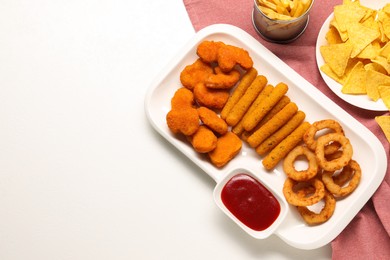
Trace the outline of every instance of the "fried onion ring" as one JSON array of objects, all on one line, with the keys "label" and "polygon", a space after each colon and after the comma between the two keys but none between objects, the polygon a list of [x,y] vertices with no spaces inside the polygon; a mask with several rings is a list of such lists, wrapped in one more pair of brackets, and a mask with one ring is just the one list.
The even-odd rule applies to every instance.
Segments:
[{"label": "fried onion ring", "polygon": [[335,209],[336,203],[336,201],[333,195],[327,191],[325,193],[324,200],[325,204],[321,211],[318,213],[316,213],[310,210],[306,207],[299,206],[297,207],[298,211],[304,220],[304,221],[310,225],[314,225],[323,223],[327,221],[333,214]]},{"label": "fried onion ring", "polygon": [[[285,158],[283,164],[283,169],[287,176],[292,179],[296,181],[306,181],[314,177],[317,173],[319,168],[317,162],[315,154],[311,150],[304,146],[296,146]],[[294,164],[297,158],[302,155],[307,158],[308,164],[308,168],[305,170],[296,170]]]},{"label": "fried onion ring", "polygon": [[[319,166],[326,171],[335,171],[340,169],[347,165],[351,159],[353,154],[353,149],[351,144],[348,138],[341,134],[337,133],[332,133],[324,135],[318,138],[316,147],[315,152]],[[325,158],[325,154],[324,150],[327,145],[333,142],[337,142],[341,144],[343,154],[338,158],[329,161]]]},{"label": "fried onion ring", "polygon": [[283,193],[288,203],[292,205],[299,206],[309,206],[314,204],[318,202],[324,197],[325,193],[325,187],[323,183],[319,179],[315,178],[312,179],[304,183],[314,187],[315,189],[314,193],[309,195],[310,196],[302,196],[302,194],[298,192],[294,191],[294,189],[297,185],[297,184],[301,182],[294,181],[294,180],[290,178],[287,178],[284,184],[283,189]]},{"label": "fried onion ring", "polygon": [[306,132],[303,137],[303,140],[308,147],[310,149],[314,151],[317,145],[317,140],[315,139],[316,135],[320,130],[329,129],[336,133],[340,133],[340,134],[344,135],[344,132],[342,127],[337,121],[330,119],[325,119],[327,120],[322,120],[314,122],[311,126]]},{"label": "fried onion ring", "polygon": [[354,191],[357,187],[360,182],[361,176],[361,170],[360,166],[355,160],[351,160],[343,169],[343,170],[340,174],[345,171],[346,171],[348,175],[348,171],[352,171],[353,175],[349,182],[347,186],[343,187],[341,183],[337,184],[333,176],[334,173],[329,171],[325,171],[322,176],[322,179],[326,187],[329,191],[330,192],[336,196],[342,197],[348,195]]}]

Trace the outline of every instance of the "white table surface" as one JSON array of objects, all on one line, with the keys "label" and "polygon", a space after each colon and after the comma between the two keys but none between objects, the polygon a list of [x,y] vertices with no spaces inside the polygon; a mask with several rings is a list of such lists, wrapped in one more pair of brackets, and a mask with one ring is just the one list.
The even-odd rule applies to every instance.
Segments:
[{"label": "white table surface", "polygon": [[215,182],[155,132],[147,120],[144,110],[144,100],[146,92],[153,79],[189,40],[195,33],[182,2],[178,0],[157,1],[101,0],[0,0],[0,260],[103,259],[331,259],[331,249],[329,245],[316,250],[307,251],[292,248],[275,236],[260,241],[250,237],[218,209],[211,196]]}]

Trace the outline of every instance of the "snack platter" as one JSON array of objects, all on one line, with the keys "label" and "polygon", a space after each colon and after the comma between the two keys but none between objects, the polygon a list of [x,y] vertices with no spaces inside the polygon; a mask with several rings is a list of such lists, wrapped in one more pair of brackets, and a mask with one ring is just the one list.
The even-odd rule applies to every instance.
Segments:
[{"label": "snack platter", "polygon": [[[359,162],[362,170],[362,179],[357,189],[348,197],[338,202],[333,216],[327,222],[317,226],[308,226],[301,218],[298,212],[288,205],[286,216],[280,226],[273,233],[288,244],[296,248],[308,250],[321,247],[332,241],[348,224],[371,197],[384,178],[387,166],[387,160],[383,147],[379,141],[371,132],[303,78],[251,36],[239,28],[230,25],[216,24],[205,28],[198,32],[190,41],[155,79],[148,90],[145,99],[145,109],[148,119],[155,130],[213,179],[218,184],[225,176],[238,171],[247,171],[252,173],[267,186],[272,187],[283,199],[282,188],[286,177],[280,164],[271,172],[266,172],[261,163],[262,158],[248,145],[244,142],[241,151],[235,158],[222,168],[215,167],[204,155],[197,153],[185,139],[171,132],[166,123],[166,115],[170,109],[170,100],[174,93],[181,85],[179,77],[180,73],[186,65],[192,63],[196,58],[196,48],[199,43],[206,40],[222,41],[246,49],[250,54],[259,73],[266,76],[269,83],[274,84],[284,81],[289,87],[288,95],[306,114],[306,121],[313,122],[317,120],[330,118],[338,120],[342,125],[354,148],[353,158]],[[225,231],[229,236],[229,230]]]}]

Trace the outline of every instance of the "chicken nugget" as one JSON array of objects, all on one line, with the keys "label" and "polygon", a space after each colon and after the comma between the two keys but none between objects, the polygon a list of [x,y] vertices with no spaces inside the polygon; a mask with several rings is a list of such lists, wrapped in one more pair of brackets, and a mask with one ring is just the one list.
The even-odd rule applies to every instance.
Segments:
[{"label": "chicken nugget", "polygon": [[174,109],[180,109],[192,107],[194,104],[194,96],[192,92],[186,88],[182,87],[177,90],[171,100],[171,108]]},{"label": "chicken nugget", "polygon": [[197,48],[197,54],[204,62],[209,63],[217,62],[218,56],[217,57],[219,48],[225,45],[223,42],[217,41],[204,41],[200,43]]},{"label": "chicken nugget", "polygon": [[173,133],[177,134],[181,133],[187,136],[194,134],[198,129],[199,127],[199,116],[197,110],[194,108],[187,108],[185,109],[173,109],[168,112],[166,116],[166,118],[167,124],[169,128]]},{"label": "chicken nugget", "polygon": [[222,167],[225,165],[237,155],[241,149],[242,145],[242,141],[241,140],[238,136],[231,132],[227,132],[226,134],[218,138],[216,148],[212,151],[208,153],[209,156],[212,163],[217,167]]},{"label": "chicken nugget", "polygon": [[215,67],[215,74],[211,74],[210,76],[205,79],[205,85],[210,88],[217,89],[231,89],[239,80],[241,76],[240,72],[238,70],[234,69],[226,73],[223,72],[219,67]]},{"label": "chicken nugget", "polygon": [[192,136],[188,138],[192,145],[195,151],[196,151],[200,153],[206,153],[210,152],[215,149],[215,148],[217,144],[217,137],[207,126],[201,125],[198,129]]},{"label": "chicken nugget", "polygon": [[218,50],[217,61],[218,59],[218,64],[222,70],[226,72],[231,71],[236,64],[240,65],[243,69],[247,70],[253,67],[253,61],[248,52],[242,48],[230,45],[223,45],[225,46],[221,46]]},{"label": "chicken nugget", "polygon": [[208,64],[204,62],[200,59],[198,59],[192,64],[188,65],[184,68],[180,74],[180,80],[183,86],[191,90],[193,90],[196,84],[200,82],[202,82],[211,75],[213,74],[213,68]]},{"label": "chicken nugget", "polygon": [[215,132],[222,135],[226,133],[228,130],[228,126],[226,122],[218,116],[218,114],[214,111],[206,107],[202,106],[197,109],[198,111],[199,116],[202,122]]},{"label": "chicken nugget", "polygon": [[207,88],[203,82],[197,83],[193,91],[195,100],[199,105],[204,106],[205,106],[211,109],[215,109],[219,110],[223,108],[228,99],[230,94],[229,90],[219,89],[213,89]]}]

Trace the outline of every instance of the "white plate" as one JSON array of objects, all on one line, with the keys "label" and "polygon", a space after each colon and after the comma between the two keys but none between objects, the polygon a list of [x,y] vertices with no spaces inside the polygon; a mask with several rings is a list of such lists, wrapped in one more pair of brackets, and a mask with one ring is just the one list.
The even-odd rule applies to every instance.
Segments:
[{"label": "white plate", "polygon": [[[330,89],[338,96],[345,101],[357,107],[369,110],[376,111],[387,111],[388,109],[380,98],[377,102],[372,100],[366,95],[348,95],[341,92],[342,85],[337,82],[328,76],[319,69],[325,63],[320,52],[320,46],[328,44],[325,38],[326,34],[329,29],[329,24],[333,17],[333,12],[326,20],[322,26],[319,33],[317,40],[316,47],[316,57],[318,68],[323,79]],[[363,5],[373,9],[377,9],[382,8],[385,4],[389,2],[388,0],[381,0],[377,1],[367,0],[362,0],[359,2]]]},{"label": "white plate", "polygon": [[[195,152],[191,145],[183,139],[171,133],[166,124],[166,115],[170,108],[170,101],[174,93],[181,85],[179,78],[180,73],[186,65],[194,62],[196,58],[196,48],[199,43],[205,40],[216,40],[244,48],[249,52],[259,73],[265,75],[271,84],[285,82],[289,87],[288,95],[307,115],[306,120],[310,122],[328,118],[336,119],[341,123],[354,148],[355,153],[353,158],[360,163],[363,173],[361,182],[357,189],[348,197],[337,202],[334,214],[329,221],[321,225],[313,227],[307,226],[298,214],[294,207],[290,206],[286,218],[274,233],[291,246],[302,249],[313,249],[321,247],[332,241],[348,224],[370,198],[383,180],[387,165],[386,155],[382,146],[378,139],[366,128],[278,58],[251,36],[239,28],[228,25],[212,25],[198,32],[194,37],[162,71],[149,88],[145,100],[145,108],[148,119],[153,127],[174,146],[184,154],[218,183],[229,173],[238,169],[246,169],[256,174],[267,185],[281,192],[283,184],[286,178],[279,164],[272,173],[265,173],[261,163],[261,157],[257,155],[255,151],[244,143],[241,152],[223,168],[219,169],[215,167],[203,156]],[[229,230],[225,231],[229,236]]]}]

